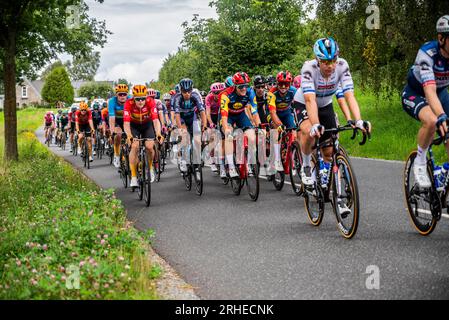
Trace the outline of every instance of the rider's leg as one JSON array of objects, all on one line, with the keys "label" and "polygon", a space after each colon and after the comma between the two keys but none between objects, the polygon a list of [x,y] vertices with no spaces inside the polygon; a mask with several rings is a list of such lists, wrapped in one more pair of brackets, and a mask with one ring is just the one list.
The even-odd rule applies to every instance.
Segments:
[{"label": "rider's leg", "polygon": [[427,161],[427,152],[430,145],[432,141],[436,131],[436,125],[437,118],[429,106],[426,106],[421,109],[418,116],[420,120],[422,125],[418,132],[418,138],[417,136],[418,146],[418,154],[416,158],[416,164],[421,165],[426,165]]}]

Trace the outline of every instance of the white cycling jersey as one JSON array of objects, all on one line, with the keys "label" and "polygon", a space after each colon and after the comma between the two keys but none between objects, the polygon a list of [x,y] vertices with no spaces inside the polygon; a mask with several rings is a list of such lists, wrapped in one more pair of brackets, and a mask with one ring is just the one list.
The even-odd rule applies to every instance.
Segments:
[{"label": "white cycling jersey", "polygon": [[337,94],[340,88],[342,90],[343,94],[349,91],[354,91],[354,85],[347,61],[341,58],[338,58],[335,72],[326,80],[322,75],[317,60],[311,60],[304,63],[301,72],[302,80],[300,89],[295,93],[294,101],[305,104],[305,100],[304,95],[309,94],[315,94],[317,102],[318,108],[322,108],[332,103],[333,95]]}]

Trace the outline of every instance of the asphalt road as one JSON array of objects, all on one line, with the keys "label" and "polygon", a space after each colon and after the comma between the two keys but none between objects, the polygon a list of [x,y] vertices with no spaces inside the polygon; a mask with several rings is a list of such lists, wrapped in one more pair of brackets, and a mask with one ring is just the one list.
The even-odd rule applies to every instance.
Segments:
[{"label": "asphalt road", "polygon": [[[140,231],[151,228],[157,233],[152,247],[189,283],[195,288],[198,295],[204,299],[449,299],[449,220],[443,217],[430,237],[421,237],[411,225],[405,208],[402,187],[403,163],[356,159],[352,161],[357,176],[360,192],[361,218],[357,235],[351,240],[345,240],[338,232],[335,219],[328,205],[321,227],[312,227],[307,219],[302,198],[296,197],[288,184],[281,192],[275,191],[272,183],[262,180],[259,200],[255,203],[250,200],[244,189],[239,197],[234,196],[230,187],[222,185],[221,181],[206,168],[204,176],[204,193],[201,198],[186,190],[176,167],[171,164],[159,183],[152,185],[152,203],[149,209],[137,200],[137,195],[124,189],[116,169],[103,160],[93,162],[90,170],[81,170],[103,188],[114,188],[127,209],[129,218]],[[68,151],[62,152],[54,145],[50,150],[70,161],[77,168],[82,168],[82,159],[73,157]],[[370,266],[378,267],[380,289],[368,289],[366,285],[374,274]],[[41,131],[37,135],[43,140]]]}]

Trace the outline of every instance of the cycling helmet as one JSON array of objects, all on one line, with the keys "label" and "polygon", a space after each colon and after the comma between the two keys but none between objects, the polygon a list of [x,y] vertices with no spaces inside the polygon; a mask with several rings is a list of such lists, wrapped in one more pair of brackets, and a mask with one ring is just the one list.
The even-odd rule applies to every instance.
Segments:
[{"label": "cycling helmet", "polygon": [[71,108],[71,112],[73,113],[77,111],[77,107],[76,106],[72,106]]},{"label": "cycling helmet", "polygon": [[86,102],[80,102],[79,109],[82,110],[88,110],[89,108]]},{"label": "cycling helmet", "polygon": [[177,92],[174,90],[170,90],[169,94],[172,96],[176,94]]},{"label": "cycling helmet", "polygon": [[103,109],[108,107],[108,105],[106,101],[104,103],[103,101],[102,107]]},{"label": "cycling helmet", "polygon": [[148,93],[148,90],[146,86],[144,85],[135,85],[133,88],[133,96],[136,97],[146,97]]},{"label": "cycling helmet", "polygon": [[205,91],[200,91],[200,94],[202,98],[205,98],[207,96],[207,92]]},{"label": "cycling helmet", "polygon": [[163,95],[163,100],[170,100],[171,99],[171,95],[168,93],[167,93]]},{"label": "cycling helmet", "polygon": [[238,72],[233,76],[232,81],[234,84],[235,85],[239,85],[246,84],[250,83],[250,77],[244,72]]},{"label": "cycling helmet", "polygon": [[210,88],[210,91],[215,94],[222,92],[226,88],[224,83],[220,83],[216,82],[218,83],[213,83]]},{"label": "cycling helmet", "polygon": [[63,111],[61,110],[63,109],[59,109],[58,112],[59,115],[61,115]]},{"label": "cycling helmet", "polygon": [[278,83],[291,83],[293,80],[291,73],[287,71],[282,71],[278,73],[276,79]]},{"label": "cycling helmet", "polygon": [[116,95],[118,93],[128,93],[129,91],[128,85],[124,84],[119,84],[115,87],[115,91]]},{"label": "cycling helmet", "polygon": [[47,111],[46,114],[48,116],[52,114],[51,111]]},{"label": "cycling helmet", "polygon": [[437,22],[436,29],[438,34],[441,34],[445,36],[449,36],[449,15],[443,15]]},{"label": "cycling helmet", "polygon": [[175,93],[180,93],[181,91],[180,86],[178,83],[175,87]]},{"label": "cycling helmet", "polygon": [[160,91],[156,90],[155,100],[156,99],[160,99],[161,95]]},{"label": "cycling helmet", "polygon": [[261,75],[256,75],[254,78],[253,82],[254,86],[257,86],[264,85],[266,82],[265,78]]},{"label": "cycling helmet", "polygon": [[147,93],[149,97],[154,98],[155,98],[157,94],[156,90],[152,89],[151,87],[149,90],[148,88],[148,93]]},{"label": "cycling helmet", "polygon": [[68,116],[68,111],[66,110],[65,109],[62,113],[63,116]]},{"label": "cycling helmet", "polygon": [[333,60],[337,58],[339,54],[339,50],[338,46],[336,42],[333,38],[322,38],[318,40],[317,40],[314,46],[314,51],[315,57],[319,60]]},{"label": "cycling helmet", "polygon": [[301,85],[301,75],[299,75],[295,77],[293,81],[293,84],[296,89],[299,89]]},{"label": "cycling helmet", "polygon": [[183,79],[182,79],[179,84],[181,90],[185,92],[191,92],[193,89],[193,81],[191,79],[187,78]]},{"label": "cycling helmet", "polygon": [[232,76],[228,76],[225,81],[225,87],[228,88],[234,86],[233,79],[233,77]]},{"label": "cycling helmet", "polygon": [[94,103],[93,105],[93,109],[95,110],[99,110],[100,109],[100,105],[98,103]]},{"label": "cycling helmet", "polygon": [[267,76],[267,78],[266,83],[270,85],[274,85],[276,81],[275,77],[272,75],[271,75]]}]

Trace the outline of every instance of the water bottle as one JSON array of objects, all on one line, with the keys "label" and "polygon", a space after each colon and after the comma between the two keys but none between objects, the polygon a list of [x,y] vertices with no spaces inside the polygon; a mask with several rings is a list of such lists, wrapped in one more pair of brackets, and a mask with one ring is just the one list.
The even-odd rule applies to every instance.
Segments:
[{"label": "water bottle", "polygon": [[434,178],[436,189],[437,191],[441,191],[444,189],[445,177],[442,173],[443,168],[440,166],[434,166]]},{"label": "water bottle", "polygon": [[321,183],[322,187],[326,187],[327,186],[329,173],[330,167],[330,163],[327,163],[323,161],[320,161],[320,167]]}]

